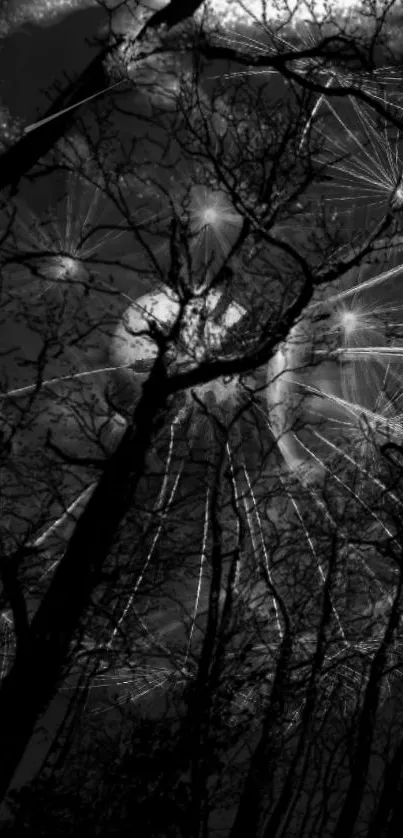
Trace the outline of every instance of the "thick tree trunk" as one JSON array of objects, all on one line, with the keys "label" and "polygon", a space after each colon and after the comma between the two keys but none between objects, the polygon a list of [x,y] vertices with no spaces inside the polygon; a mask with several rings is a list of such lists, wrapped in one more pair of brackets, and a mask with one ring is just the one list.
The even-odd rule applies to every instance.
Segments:
[{"label": "thick tree trunk", "polygon": [[[103,63],[111,47],[109,46],[103,49],[92,61],[79,78],[75,81],[61,94],[38,122],[37,126],[27,133],[18,141],[0,156],[0,189],[10,185],[14,191],[19,180],[26,173],[53,148],[56,143],[70,126],[76,115],[76,108],[64,113],[64,109],[71,107],[102,90],[106,84],[106,79],[103,68]],[[41,124],[46,119],[60,113],[52,119]]]},{"label": "thick tree trunk", "polygon": [[[62,111],[96,95],[102,94],[107,82],[104,72],[104,60],[117,46],[119,39],[115,38],[113,42],[106,45],[78,78],[60,95],[51,107],[38,122],[38,126],[24,136],[0,157],[0,189],[11,186],[13,192],[22,176],[28,172],[56,143],[64,134],[74,119],[76,111],[74,107],[66,113]],[[145,40],[148,32],[164,24],[170,29],[193,14],[201,4],[203,0],[173,0],[151,16],[134,39],[138,42]],[[42,124],[49,116],[61,114]]]},{"label": "thick tree trunk", "polygon": [[143,473],[148,449],[167,399],[161,362],[157,362],[143,390],[143,396],[135,412],[133,420],[116,451],[112,456],[87,507],[78,522],[65,554],[56,570],[51,583],[38,610],[31,623],[23,654],[19,655],[9,673],[2,683],[0,691],[0,801],[4,797],[37,723],[52,700],[63,677],[71,643],[89,604],[91,595],[102,580],[102,570],[114,540],[120,522],[130,506],[138,481]]}]

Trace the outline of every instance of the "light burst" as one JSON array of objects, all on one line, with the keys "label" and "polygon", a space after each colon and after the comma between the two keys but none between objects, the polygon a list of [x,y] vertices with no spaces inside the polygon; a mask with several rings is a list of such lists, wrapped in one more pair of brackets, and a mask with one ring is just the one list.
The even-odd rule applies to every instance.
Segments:
[{"label": "light burst", "polygon": [[[181,688],[195,677],[198,652],[208,616],[212,539],[212,496],[218,452],[224,452],[221,491],[229,522],[221,520],[237,558],[233,575],[226,564],[217,610],[222,620],[229,598],[256,633],[252,664],[239,672],[239,684],[228,665],[232,686],[230,724],[247,712],[251,717],[270,700],[270,690],[286,631],[282,602],[291,611],[304,586],[290,592],[289,578],[295,579],[295,531],[307,574],[319,602],[331,570],[321,539],[321,527],[342,543],[337,558],[341,576],[367,579],[367,600],[354,603],[361,618],[369,604],[393,601],[395,582],[381,583],[373,568],[374,560],[360,556],[347,525],[344,529],[320,492],[324,484],[340,504],[348,502],[381,537],[395,543],[396,535],[386,513],[372,507],[367,492],[383,495],[387,489],[384,476],[368,466],[361,441],[376,450],[367,427],[388,439],[402,439],[401,368],[403,357],[403,314],[394,283],[400,279],[401,265],[349,282],[348,287],[335,288],[327,299],[314,300],[267,363],[264,397],[252,399],[244,379],[236,376],[199,385],[181,395],[157,446],[158,490],[147,508],[148,522],[141,537],[143,559],[130,580],[129,590],[105,642],[105,660],[92,681],[92,689],[107,686],[117,690],[119,701],[147,701],[173,684]],[[110,339],[110,366],[68,374],[75,380],[107,370],[117,373],[135,391],[146,378],[160,351],[164,353],[169,373],[194,369],[198,364],[226,357],[248,317],[245,307],[220,287],[211,287],[212,265],[223,265],[243,222],[226,192],[202,181],[175,192],[172,201],[192,258],[205,268],[195,287],[182,275],[176,289],[157,283],[149,293],[130,299]],[[356,114],[365,137],[332,112],[345,140],[327,138],[334,179],[339,183],[341,200],[353,199],[351,182],[361,182],[364,204],[375,197],[399,211],[401,199],[400,144],[390,145],[361,111]],[[36,252],[53,284],[82,281],[82,269],[118,231],[94,237],[94,215],[101,199],[98,186],[77,213],[72,197],[63,208],[62,222],[32,238],[32,224],[19,223],[30,258]],[[195,462],[202,439],[205,445],[203,456],[204,482],[197,510],[185,508],[192,524],[190,581],[183,583],[182,619],[168,620],[163,608],[137,610],[164,548],[166,533],[178,517],[181,530],[185,529],[181,492],[189,462]],[[342,682],[348,704],[359,692],[351,660],[364,659],[362,684],[382,633],[362,639],[350,618],[347,594],[338,588],[331,594],[331,628],[319,678],[323,706]],[[303,711],[306,667],[312,666],[317,638],[313,628],[297,626],[291,665],[292,698],[284,720],[286,730],[295,726]],[[55,536],[80,513],[96,484],[91,480],[37,536],[33,547],[50,549]],[[263,433],[270,452],[269,468],[249,462],[248,443]],[[61,383],[66,376],[57,376],[5,392],[10,399]],[[131,665],[109,664],[107,654],[119,660],[121,635],[134,633]],[[115,445],[130,420],[118,412],[113,421]],[[3,661],[9,654],[8,614],[3,614]],[[344,160],[346,137],[359,157],[348,168]],[[256,424],[248,424],[239,410],[249,402],[248,409]],[[400,497],[389,492],[389,504],[400,512]],[[76,179],[79,200],[86,194],[86,185]],[[281,542],[280,558],[270,549],[276,538]],[[244,627],[236,641],[246,644]],[[385,303],[385,289],[390,289],[391,302]],[[378,165],[374,177],[370,166]]]},{"label": "light burst", "polygon": [[[102,257],[113,242],[123,235],[122,225],[106,223],[105,198],[101,183],[92,181],[72,172],[67,176],[67,185],[62,198],[56,201],[38,216],[27,204],[19,206],[14,229],[3,250],[2,257],[3,270],[10,283],[10,292],[15,293],[22,292],[36,298],[52,290],[56,291],[63,286],[74,286],[76,291],[84,291],[88,286],[91,276],[105,270]],[[9,208],[3,208],[3,228],[10,223]]]},{"label": "light burst", "polygon": [[193,276],[193,283],[200,292],[208,288],[215,274],[224,262],[234,242],[241,231],[243,220],[242,215],[234,207],[227,190],[217,188],[216,177],[206,164],[202,169],[198,166],[189,167],[189,171],[180,184],[176,183],[173,202],[175,215],[188,242],[191,265],[190,270]]},{"label": "light burst", "polygon": [[327,201],[335,203],[340,207],[339,211],[352,217],[364,209],[372,214],[381,212],[388,208],[399,214],[403,206],[402,173],[402,143],[400,134],[397,129],[392,129],[379,118],[376,119],[368,107],[359,105],[353,97],[349,97],[349,104],[342,109],[324,97],[321,101],[323,111],[328,114],[323,126],[318,123],[316,129],[324,141],[324,151],[318,158],[319,164],[330,163],[331,178],[324,184]]},{"label": "light burst", "polygon": [[[307,364],[315,374],[330,375],[314,364],[315,356],[325,352],[325,368],[331,357],[349,356],[349,363],[353,368],[367,353],[369,367],[373,366],[377,348],[368,344],[368,335],[379,343],[379,331],[386,323],[397,341],[400,334],[400,306],[365,304],[365,291],[377,285],[376,276],[361,282],[355,295],[340,290],[328,303],[327,329],[321,328],[313,338],[313,321],[309,310],[289,335],[287,342],[275,354],[267,369],[267,424],[289,473],[310,493],[321,513],[327,515],[312,481],[334,481],[337,490],[347,494],[393,539],[393,533],[377,514],[371,511],[364,498],[334,471],[336,458],[352,466],[363,479],[384,492],[386,486],[366,467],[359,441],[366,438],[360,422],[363,415],[374,429],[382,431],[387,438],[402,434],[397,412],[399,393],[381,407],[378,396],[371,408],[358,398],[356,386],[350,387],[350,394],[336,395],[334,380],[327,378],[327,388],[306,383]],[[113,357],[120,367],[130,368],[130,375],[144,375],[158,353],[154,329],[167,341],[173,324],[180,318],[179,354],[175,355],[175,366],[186,369],[214,354],[222,352],[232,327],[242,320],[247,312],[231,302],[220,316],[219,341],[212,327],[214,309],[220,302],[220,294],[213,292],[181,306],[177,296],[166,288],[138,300],[128,311],[117,329],[112,347]],[[266,546],[266,538],[257,498],[245,462],[241,468],[243,478],[233,464],[237,449],[233,439],[227,447],[235,503],[246,521],[256,567],[261,567],[266,575],[269,591],[280,584],[273,574],[272,560]],[[357,638],[347,638],[343,623],[346,616],[334,602],[333,613],[344,652],[336,666],[333,653],[324,661],[321,677],[325,696],[333,694],[332,679],[336,677],[346,682],[346,707],[352,705],[348,695],[348,665],[342,661],[360,653]],[[228,421],[242,392],[238,382],[214,382],[194,392],[204,403],[213,422],[213,403],[219,404],[221,419]],[[283,489],[288,492],[308,544],[320,587],[325,585],[327,572],[320,559],[292,483],[290,491],[283,482]],[[190,395],[171,427],[171,441],[164,480],[170,471],[175,434],[191,412],[195,431],[203,426],[199,403]],[[248,585],[239,581],[245,573],[244,559],[236,570],[237,588],[246,597],[247,607],[254,616],[267,612],[269,602],[246,593]],[[298,433],[298,416],[304,409],[308,418],[319,398],[323,402],[318,412],[329,428],[321,432],[317,417],[311,425],[310,439]],[[236,695],[233,720],[247,704],[251,712],[257,701],[256,689],[247,690],[245,685]],[[284,630],[276,598],[272,597],[274,644],[278,649]],[[199,584],[194,598],[191,638],[200,606]],[[263,694],[267,696],[270,672],[265,669],[262,675]],[[201,551],[199,579],[204,571],[206,531]],[[366,651],[366,672],[376,647],[373,641]],[[334,429],[343,430],[345,443],[333,442]],[[346,386],[345,366],[339,374],[339,387]],[[292,725],[302,716],[293,704]],[[355,432],[357,436],[353,454],[348,453]],[[385,372],[392,383],[396,377],[387,367]],[[365,562],[367,575],[372,578],[371,565]],[[340,525],[329,519],[336,532]],[[352,342],[357,350],[349,354]],[[181,460],[177,475],[185,465]]]}]

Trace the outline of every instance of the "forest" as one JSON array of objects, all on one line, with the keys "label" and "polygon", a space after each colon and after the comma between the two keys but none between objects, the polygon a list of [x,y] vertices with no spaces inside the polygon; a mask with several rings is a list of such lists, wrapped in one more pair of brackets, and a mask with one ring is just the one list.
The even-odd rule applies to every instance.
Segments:
[{"label": "forest", "polygon": [[0,250],[0,821],[4,836],[118,836],[147,838],[400,838],[403,815],[403,291],[403,49],[401,4],[395,0],[322,3],[315,0],[87,0],[8,1],[0,13]]}]

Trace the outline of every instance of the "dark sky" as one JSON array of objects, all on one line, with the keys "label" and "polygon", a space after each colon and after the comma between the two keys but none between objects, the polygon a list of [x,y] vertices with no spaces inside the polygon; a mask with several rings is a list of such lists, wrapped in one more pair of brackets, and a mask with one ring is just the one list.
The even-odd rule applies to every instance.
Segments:
[{"label": "dark sky", "polygon": [[[45,27],[31,23],[22,26],[3,40],[0,52],[0,99],[10,111],[13,116],[21,119],[27,124],[37,119],[49,106],[48,92],[51,85],[66,83],[66,77],[80,73],[89,62],[95,53],[96,48],[87,43],[102,27],[106,18],[99,9],[87,9],[82,11],[72,13],[61,20]],[[19,781],[25,779],[29,773],[27,762],[30,758],[29,753],[19,773]],[[55,717],[63,711],[60,705],[50,711],[51,720],[50,727],[54,725]],[[36,752],[35,759],[42,750],[41,746]],[[215,71],[211,68],[212,76]]]},{"label": "dark sky", "polygon": [[86,9],[71,14],[49,26],[26,23],[3,40],[0,52],[0,91],[1,99],[14,116],[21,118],[28,124],[41,115],[50,105],[48,89],[54,84],[64,85],[69,76],[80,73],[98,50],[87,41],[93,40],[105,21],[105,15],[101,9]]}]

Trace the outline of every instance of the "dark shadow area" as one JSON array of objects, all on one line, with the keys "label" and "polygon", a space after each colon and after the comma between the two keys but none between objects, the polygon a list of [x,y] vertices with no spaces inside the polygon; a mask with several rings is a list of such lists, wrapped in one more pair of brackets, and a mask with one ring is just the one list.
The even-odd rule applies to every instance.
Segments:
[{"label": "dark shadow area", "polygon": [[82,72],[99,50],[94,42],[102,27],[107,22],[107,16],[101,8],[94,8],[74,12],[52,25],[44,27],[28,22],[4,39],[0,53],[0,98],[14,117],[24,119],[28,124],[43,113],[51,103],[51,90],[65,87],[68,80]]}]

